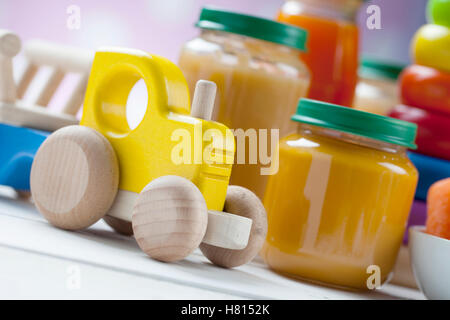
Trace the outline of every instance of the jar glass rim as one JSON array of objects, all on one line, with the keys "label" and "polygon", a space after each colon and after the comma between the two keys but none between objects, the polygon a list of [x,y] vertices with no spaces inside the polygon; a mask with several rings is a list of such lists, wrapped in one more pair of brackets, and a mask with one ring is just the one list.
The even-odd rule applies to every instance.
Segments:
[{"label": "jar glass rim", "polygon": [[350,133],[380,141],[402,146],[412,149],[418,149],[415,143],[415,139],[417,132],[417,125],[413,123],[384,116],[374,114],[342,106],[315,100],[303,98],[299,102],[296,114],[292,116],[291,120],[299,122]]},{"label": "jar glass rim", "polygon": [[297,49],[302,51],[306,51],[306,44],[308,33],[305,29],[272,20],[267,19],[220,9],[211,7],[204,7],[201,12],[199,19],[196,26],[202,29],[221,31],[243,35],[258,39],[280,44]]}]

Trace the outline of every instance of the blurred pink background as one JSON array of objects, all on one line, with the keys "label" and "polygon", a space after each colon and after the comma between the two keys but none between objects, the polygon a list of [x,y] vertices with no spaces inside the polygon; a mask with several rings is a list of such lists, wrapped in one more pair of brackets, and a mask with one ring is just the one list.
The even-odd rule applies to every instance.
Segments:
[{"label": "blurred pink background", "polygon": [[[202,6],[209,4],[237,11],[270,18],[274,17],[283,0],[137,0],[130,1],[110,0],[41,0],[37,1],[21,0],[0,0],[0,27],[15,31],[24,39],[37,38],[94,49],[102,45],[116,45],[142,49],[152,53],[162,55],[176,62],[180,46],[198,33],[194,26]],[[426,0],[374,0],[370,2],[379,5],[381,9],[382,30],[368,30],[365,26],[367,15],[365,11],[366,4],[361,10],[359,16],[361,35],[361,51],[363,55],[369,55],[385,60],[405,63],[409,61],[409,42],[416,29],[425,22],[425,9]],[[81,29],[71,31],[66,25],[69,15],[66,11],[70,5],[78,5],[81,10]]]}]

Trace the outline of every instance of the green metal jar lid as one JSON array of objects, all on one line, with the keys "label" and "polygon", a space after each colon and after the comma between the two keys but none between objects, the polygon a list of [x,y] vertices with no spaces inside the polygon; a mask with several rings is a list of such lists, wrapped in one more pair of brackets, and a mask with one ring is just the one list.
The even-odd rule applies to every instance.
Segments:
[{"label": "green metal jar lid", "polygon": [[247,36],[284,45],[304,51],[306,50],[307,31],[297,27],[271,20],[223,10],[206,7],[202,9],[199,20],[196,24],[197,27],[204,29],[221,31],[233,33]]},{"label": "green metal jar lid", "polygon": [[364,57],[360,64],[359,71],[359,75],[365,78],[386,79],[396,80],[401,72],[406,66],[401,64],[396,63],[384,62],[375,59]]},{"label": "green metal jar lid", "polygon": [[409,122],[361,111],[346,107],[310,99],[300,99],[296,114],[292,116],[292,120],[303,123],[341,131],[385,142],[407,147],[411,149],[416,149],[415,139],[417,131],[417,125]]}]

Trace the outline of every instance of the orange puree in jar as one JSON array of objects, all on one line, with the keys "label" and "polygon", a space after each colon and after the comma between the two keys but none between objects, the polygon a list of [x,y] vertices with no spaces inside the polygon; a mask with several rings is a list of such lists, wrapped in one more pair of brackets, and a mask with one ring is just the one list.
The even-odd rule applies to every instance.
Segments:
[{"label": "orange puree in jar", "polygon": [[[403,237],[418,178],[417,170],[406,156],[406,147],[413,147],[416,128],[412,123],[393,121],[389,118],[349,109],[303,99],[294,118],[301,122],[297,132],[282,139],[279,145],[279,171],[269,178],[264,200],[268,215],[268,235],[261,254],[266,263],[274,270],[294,276],[331,285],[363,289],[367,289],[367,280],[374,270],[367,267],[378,266],[380,271],[380,284],[385,281],[393,268]],[[329,114],[324,116],[323,110],[328,110]],[[356,113],[348,114],[342,110]]]},{"label": "orange puree in jar", "polygon": [[351,107],[357,80],[358,56],[358,29],[355,23],[355,13],[361,1],[357,0],[291,0],[286,2],[279,12],[277,20],[306,29],[308,33],[307,51],[300,55],[311,71],[311,85],[308,97],[315,99]]}]

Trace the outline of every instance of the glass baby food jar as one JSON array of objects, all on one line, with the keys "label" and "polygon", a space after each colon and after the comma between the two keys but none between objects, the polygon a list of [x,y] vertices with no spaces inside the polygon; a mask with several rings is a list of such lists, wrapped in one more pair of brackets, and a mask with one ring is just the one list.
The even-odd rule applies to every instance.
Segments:
[{"label": "glass baby food jar", "polygon": [[361,63],[359,70],[359,81],[357,85],[353,105],[355,109],[382,115],[387,115],[394,107],[400,103],[399,92],[397,84],[397,80],[404,66],[392,63],[386,63],[375,60],[374,59],[364,58]]},{"label": "glass baby food jar", "polygon": [[[275,149],[278,139],[271,129],[278,129],[280,137],[296,130],[288,118],[295,110],[299,98],[306,96],[310,81],[308,68],[297,57],[305,48],[307,33],[302,29],[273,21],[221,10],[203,8],[197,25],[202,31],[198,37],[186,43],[182,49],[178,63],[188,82],[192,94],[197,80],[204,79],[214,81],[218,87],[215,112],[212,118],[234,129],[237,142],[236,158],[231,177],[231,184],[247,187],[262,198],[267,178],[265,171],[271,166],[271,152],[270,144],[273,139]],[[261,153],[270,156],[262,160]],[[266,137],[267,143],[262,151],[261,145],[266,143]]]},{"label": "glass baby food jar", "polygon": [[336,286],[360,289],[368,289],[368,282],[374,284],[369,277],[375,273],[381,283],[387,280],[393,268],[402,241],[418,178],[417,170],[407,157],[406,148],[416,148],[414,141],[417,128],[415,124],[369,113],[308,99],[302,99],[292,120],[300,123],[297,132],[281,139],[279,146],[279,171],[274,175],[270,176],[264,201],[268,216],[268,234],[261,254],[266,263],[274,270],[291,276]]},{"label": "glass baby food jar", "polygon": [[305,61],[311,72],[311,85],[308,97],[315,99],[351,107],[357,80],[358,56],[358,29],[356,23],[356,14],[363,1],[359,0],[287,0],[281,8],[277,20],[307,29],[308,33],[307,52],[301,53],[301,58]]}]

